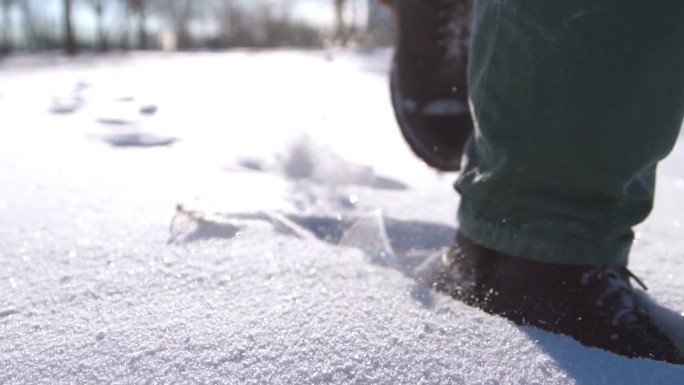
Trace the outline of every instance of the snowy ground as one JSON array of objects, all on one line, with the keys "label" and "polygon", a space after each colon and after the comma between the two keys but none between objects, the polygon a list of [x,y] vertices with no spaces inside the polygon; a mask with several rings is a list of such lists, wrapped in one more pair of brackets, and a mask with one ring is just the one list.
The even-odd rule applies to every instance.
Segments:
[{"label": "snowy ground", "polygon": [[[68,60],[57,57],[12,58],[0,65],[0,384],[50,383],[409,384],[684,384],[684,368],[648,360],[632,360],[581,345],[568,338],[514,325],[463,305],[421,286],[392,255],[409,258],[437,253],[452,241],[457,196],[450,187],[455,175],[438,175],[416,160],[401,139],[393,119],[385,82],[389,51],[367,54],[278,51],[258,53],[136,55]],[[650,221],[640,227],[631,267],[649,286],[651,295],[676,312],[684,311],[684,238],[684,143],[661,167],[656,207]]]}]

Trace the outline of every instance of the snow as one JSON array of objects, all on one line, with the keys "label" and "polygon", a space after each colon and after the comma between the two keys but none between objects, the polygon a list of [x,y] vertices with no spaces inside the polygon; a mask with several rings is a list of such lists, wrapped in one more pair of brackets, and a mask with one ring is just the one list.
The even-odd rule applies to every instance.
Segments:
[{"label": "snow", "polygon": [[[366,53],[281,50],[268,52],[117,55],[71,59],[50,56],[12,58],[0,63],[0,349],[0,384],[104,383],[353,384],[684,384],[684,367],[643,359],[629,359],[582,345],[566,337],[516,325],[464,305],[422,286],[416,265],[447,247],[455,230],[455,210],[459,199],[450,187],[455,175],[434,173],[411,154],[394,123],[387,88],[388,51]],[[681,227],[684,222],[684,149],[680,145],[661,166],[655,212],[640,228],[630,268],[649,285],[649,291],[674,321],[681,323],[684,298]]]}]

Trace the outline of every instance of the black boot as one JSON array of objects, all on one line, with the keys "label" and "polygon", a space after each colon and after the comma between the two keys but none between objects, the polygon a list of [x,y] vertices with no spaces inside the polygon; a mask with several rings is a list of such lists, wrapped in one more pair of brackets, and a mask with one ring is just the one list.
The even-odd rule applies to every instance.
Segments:
[{"label": "black boot", "polygon": [[473,122],[469,112],[466,77],[468,42],[470,31],[472,0],[393,0],[396,25],[396,46],[391,75],[391,94],[395,114],[403,135],[413,151],[429,165],[440,170],[451,171],[459,170],[464,144],[472,132]]},{"label": "black boot", "polygon": [[484,311],[505,317],[520,325],[530,325],[555,333],[568,335],[585,345],[601,348],[624,356],[646,358],[684,365],[684,359],[672,340],[655,326],[646,308],[630,283],[630,277],[636,279],[626,268],[614,266],[561,265],[536,262],[503,254],[479,245],[460,233],[453,246],[442,262],[443,267],[434,281],[435,288]]}]

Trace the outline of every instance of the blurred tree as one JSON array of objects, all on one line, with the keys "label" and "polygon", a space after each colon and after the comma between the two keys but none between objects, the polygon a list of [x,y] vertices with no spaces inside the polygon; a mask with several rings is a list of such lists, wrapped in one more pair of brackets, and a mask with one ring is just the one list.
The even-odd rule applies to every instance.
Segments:
[{"label": "blurred tree", "polygon": [[39,28],[40,28],[40,24],[35,16],[33,6],[30,0],[17,0],[16,3],[19,9],[21,17],[20,21],[21,23],[20,27],[23,33],[23,43],[27,49],[37,49],[41,48],[41,40]]},{"label": "blurred tree", "polygon": [[11,16],[13,1],[11,0],[2,0],[2,12],[3,16],[2,21],[2,42],[0,42],[0,51],[7,52],[11,51],[13,47],[12,34],[13,25]]},{"label": "blurred tree", "polygon": [[102,51],[106,51],[108,48],[108,41],[107,35],[104,24],[104,18],[105,4],[108,3],[108,0],[86,0],[86,4],[91,6],[96,18],[97,30],[97,41],[98,48]]},{"label": "blurred tree", "polygon": [[219,48],[232,47],[261,47],[292,46],[309,47],[320,46],[321,42],[320,34],[317,29],[306,23],[295,19],[292,14],[294,0],[281,0],[277,2],[266,0],[255,0],[247,5],[243,2],[226,0],[213,0],[213,7],[208,13],[209,23],[217,26],[216,38],[211,40],[211,47]]},{"label": "blurred tree", "polygon": [[155,9],[161,17],[167,20],[175,35],[177,46],[180,49],[187,49],[192,47],[193,41],[190,29],[190,25],[198,15],[199,11],[198,5],[203,1],[195,0],[157,0]]},{"label": "blurred tree", "polygon": [[149,48],[147,25],[147,16],[149,3],[149,0],[123,0],[125,8],[130,11],[131,14],[135,14],[138,21],[137,30],[138,49],[144,50]]},{"label": "blurred tree", "polygon": [[372,40],[373,44],[384,45],[391,45],[393,42],[393,25],[392,14],[387,0],[368,0],[368,10],[366,24],[367,32]]},{"label": "blurred tree", "polygon": [[[32,51],[54,49],[61,49],[67,54],[72,55],[94,39],[94,46],[102,50],[113,47],[149,49],[162,43],[152,39],[152,33],[167,37],[165,41],[170,48],[188,49],[196,47],[204,47],[217,49],[229,47],[319,46],[322,42],[319,30],[294,16],[293,10],[298,0],[63,0],[51,0],[60,10],[45,6],[48,0],[0,0],[0,50],[6,50],[8,45]],[[81,18],[75,15],[83,9],[90,11],[94,16],[96,31],[83,41],[79,40]],[[349,39],[349,20],[345,25],[345,17],[349,16],[344,7],[350,5],[349,0],[334,0],[339,3],[338,20],[340,37]],[[118,18],[109,18],[117,13]]]},{"label": "blurred tree", "polygon": [[335,38],[339,40],[343,45],[346,44],[347,34],[345,22],[344,18],[345,10],[347,4],[347,0],[334,0],[335,18]]},{"label": "blurred tree", "polygon": [[74,55],[77,53],[78,49],[74,31],[73,20],[72,16],[73,6],[73,0],[63,0],[63,12],[64,34],[64,49],[67,55]]}]

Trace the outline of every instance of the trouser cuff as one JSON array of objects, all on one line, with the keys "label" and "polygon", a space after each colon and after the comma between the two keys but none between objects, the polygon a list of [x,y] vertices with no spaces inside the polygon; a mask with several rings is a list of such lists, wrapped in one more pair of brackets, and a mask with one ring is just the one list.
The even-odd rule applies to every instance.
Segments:
[{"label": "trouser cuff", "polygon": [[517,209],[490,201],[480,201],[463,196],[458,213],[459,231],[481,245],[505,254],[545,263],[581,265],[603,265],[626,266],[634,232],[630,231],[609,240],[602,239],[598,240],[588,238],[583,234],[592,233],[582,222],[566,219],[521,217],[521,213],[527,216],[533,211],[528,208]]}]

